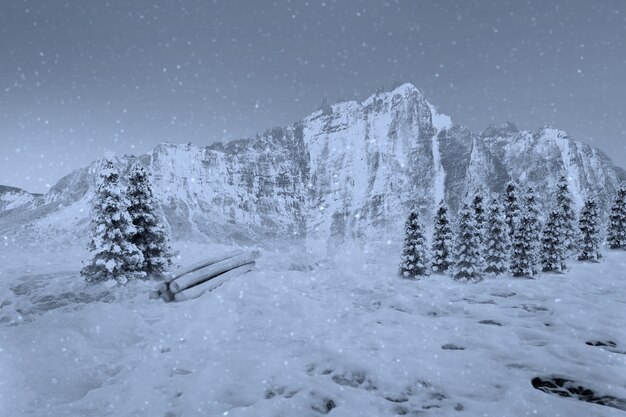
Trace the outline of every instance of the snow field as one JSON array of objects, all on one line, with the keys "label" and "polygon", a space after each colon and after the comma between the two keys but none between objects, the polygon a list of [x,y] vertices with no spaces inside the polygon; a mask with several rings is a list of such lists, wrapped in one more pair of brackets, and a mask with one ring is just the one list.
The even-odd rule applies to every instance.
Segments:
[{"label": "snow field", "polygon": [[[0,415],[21,416],[331,416],[358,416],[431,415],[435,416],[624,415],[622,410],[547,394],[533,388],[531,379],[556,375],[573,380],[599,394],[626,399],[626,288],[622,276],[626,260],[626,252],[609,252],[601,264],[570,263],[573,270],[564,275],[544,274],[533,280],[493,276],[475,284],[456,282],[447,276],[433,275],[416,282],[396,277],[399,249],[390,244],[388,250],[341,252],[333,259],[315,261],[306,256],[265,251],[254,272],[230,280],[210,294],[182,303],[165,303],[147,298],[155,283],[135,282],[125,287],[85,286],[78,275],[78,256],[69,256],[67,265],[44,261],[29,274],[3,273],[0,307]],[[226,250],[224,246],[180,244],[176,248],[187,257],[179,261],[185,265],[209,252]],[[589,346],[591,341],[613,341],[615,346]]]}]

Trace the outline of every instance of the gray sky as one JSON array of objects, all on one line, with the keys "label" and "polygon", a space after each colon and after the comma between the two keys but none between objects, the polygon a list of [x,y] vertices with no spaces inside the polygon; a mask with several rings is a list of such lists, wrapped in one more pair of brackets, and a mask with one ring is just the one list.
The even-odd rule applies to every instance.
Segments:
[{"label": "gray sky", "polygon": [[0,183],[42,193],[64,175],[111,150],[119,154],[144,153],[162,141],[202,144],[248,136],[270,127],[288,125],[315,110],[325,97],[330,102],[348,99],[362,100],[379,88],[412,81],[439,110],[475,131],[509,120],[527,130],[550,124],[603,149],[621,166],[626,166],[626,46],[626,1],[442,1],[217,1],[195,0],[165,1],[1,0],[0,5]]}]

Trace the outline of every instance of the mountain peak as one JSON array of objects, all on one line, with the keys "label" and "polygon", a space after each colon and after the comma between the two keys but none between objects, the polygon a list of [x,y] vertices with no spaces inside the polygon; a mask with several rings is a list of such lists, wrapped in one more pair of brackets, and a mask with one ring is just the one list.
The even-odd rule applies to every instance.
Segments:
[{"label": "mountain peak", "polygon": [[508,121],[503,124],[499,126],[494,125],[490,125],[482,132],[481,136],[486,137],[504,137],[508,136],[513,135],[519,132],[519,130],[515,124],[509,121]]},{"label": "mountain peak", "polygon": [[416,93],[421,96],[421,94],[419,90],[411,83],[407,83],[400,84],[397,88],[396,86],[390,93],[392,95],[398,94],[402,95],[406,95],[414,93]]}]

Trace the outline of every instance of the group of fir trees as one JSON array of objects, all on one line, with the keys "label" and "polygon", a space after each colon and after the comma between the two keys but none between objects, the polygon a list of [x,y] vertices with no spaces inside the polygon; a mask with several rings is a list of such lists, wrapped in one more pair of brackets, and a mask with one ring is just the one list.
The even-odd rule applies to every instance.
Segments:
[{"label": "group of fir trees", "polygon": [[105,158],[100,174],[99,183],[92,201],[91,218],[91,236],[88,246],[92,256],[80,272],[88,283],[104,282],[111,279],[123,284],[131,279],[159,277],[170,265],[170,252],[166,230],[157,216],[157,203],[153,195],[146,170],[138,163],[132,164],[127,180],[128,185],[125,189],[120,182],[120,174],[113,161]]},{"label": "group of fir trees", "polygon": [[[574,254],[580,261],[597,261],[601,256],[600,222],[597,205],[593,198],[587,198],[578,220],[575,213],[573,201],[565,176],[558,181],[554,204],[542,226],[536,193],[529,187],[521,198],[516,184],[511,181],[507,184],[502,198],[493,198],[485,211],[482,194],[478,193],[469,204],[464,204],[460,210],[455,234],[453,233],[446,205],[441,201],[435,216],[432,247],[428,250],[424,233],[425,227],[419,222],[416,210],[411,211],[406,224],[406,235],[399,274],[405,277],[428,275],[430,271],[451,273],[454,279],[477,280],[485,273],[498,275],[508,273],[516,277],[534,277],[541,271],[563,272],[566,268],[566,260]],[[626,184],[619,189],[610,214],[607,236],[608,246],[613,249],[626,249]]]}]

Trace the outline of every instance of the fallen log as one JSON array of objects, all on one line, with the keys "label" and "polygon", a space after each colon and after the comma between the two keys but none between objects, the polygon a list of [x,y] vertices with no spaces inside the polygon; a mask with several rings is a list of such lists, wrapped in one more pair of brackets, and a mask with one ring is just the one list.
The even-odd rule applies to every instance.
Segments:
[{"label": "fallen log", "polygon": [[223,254],[214,256],[195,263],[186,267],[181,268],[167,275],[165,282],[169,283],[178,278],[189,273],[199,270],[208,266],[238,255],[244,254],[243,250],[235,250]]},{"label": "fallen log", "polygon": [[203,282],[213,277],[246,264],[250,263],[260,256],[258,251],[254,251],[241,254],[209,265],[205,267],[186,274],[174,280],[169,283],[169,290],[174,294]]},{"label": "fallen log", "polygon": [[199,297],[205,293],[211,291],[220,286],[227,280],[236,276],[242,275],[254,269],[255,263],[254,261],[240,266],[220,274],[189,288],[183,290],[174,294],[174,301],[185,301]]}]

